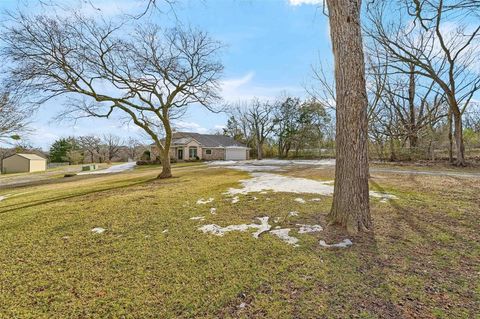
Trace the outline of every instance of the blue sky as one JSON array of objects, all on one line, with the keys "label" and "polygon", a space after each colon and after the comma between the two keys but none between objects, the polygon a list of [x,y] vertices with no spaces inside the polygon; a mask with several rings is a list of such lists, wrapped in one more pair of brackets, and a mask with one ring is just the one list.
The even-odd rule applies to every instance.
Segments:
[{"label": "blue sky", "polygon": [[[332,60],[327,19],[322,12],[320,0],[181,0],[175,7],[175,15],[183,24],[193,26],[209,32],[212,37],[223,42],[226,46],[222,58],[225,68],[222,84],[222,95],[225,100],[233,102],[257,96],[263,98],[274,98],[285,92],[299,96],[305,96],[303,86],[311,81],[311,66],[321,60],[330,65]],[[61,136],[93,134],[101,135],[108,132],[124,136],[141,136],[139,130],[114,120],[87,119],[76,123],[66,122],[59,123],[53,120],[61,109],[65,100],[60,98],[43,106],[33,119],[31,125],[34,132],[29,138],[32,144],[47,149],[52,141]],[[214,131],[224,125],[228,116],[224,114],[215,114],[196,106],[192,106],[184,118],[176,123],[178,129],[206,132]],[[132,1],[94,0],[95,5],[103,14],[112,16],[117,13],[138,11],[138,3]],[[19,7],[26,11],[36,10],[32,3],[38,0],[0,0],[0,9],[11,9]],[[163,14],[155,13],[148,19],[170,23],[175,19],[170,11],[166,21],[167,9]],[[82,10],[96,14],[95,9],[81,4]]]}]

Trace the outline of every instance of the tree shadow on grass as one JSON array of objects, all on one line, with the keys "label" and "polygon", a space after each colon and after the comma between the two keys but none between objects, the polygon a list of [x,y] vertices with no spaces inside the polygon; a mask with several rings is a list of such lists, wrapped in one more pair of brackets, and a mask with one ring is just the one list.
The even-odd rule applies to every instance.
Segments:
[{"label": "tree shadow on grass", "polygon": [[22,203],[18,203],[4,206],[0,207],[0,214],[3,214],[19,210],[57,202],[70,199],[103,192],[127,188],[133,186],[141,185],[142,184],[151,183],[158,180],[155,178],[151,178],[143,180],[126,184],[123,184],[126,181],[119,181],[116,183],[121,183],[121,185],[114,186],[94,189],[85,191],[81,191],[77,193],[68,195],[58,196],[51,198],[32,201],[27,204]]}]

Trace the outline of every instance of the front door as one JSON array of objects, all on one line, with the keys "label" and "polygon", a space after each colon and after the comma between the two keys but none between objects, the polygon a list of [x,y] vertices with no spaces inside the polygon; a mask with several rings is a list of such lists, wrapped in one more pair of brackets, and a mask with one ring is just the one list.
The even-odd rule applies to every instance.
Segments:
[{"label": "front door", "polygon": [[183,160],[183,149],[178,149],[178,157],[177,155],[178,159],[179,160]]}]

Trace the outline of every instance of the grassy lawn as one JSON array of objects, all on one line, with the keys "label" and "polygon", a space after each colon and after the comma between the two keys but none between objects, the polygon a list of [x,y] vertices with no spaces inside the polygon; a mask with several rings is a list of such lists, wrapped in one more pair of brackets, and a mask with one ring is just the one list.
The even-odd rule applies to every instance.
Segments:
[{"label": "grassy lawn", "polygon": [[[223,193],[230,187],[239,187],[238,181],[249,177],[248,173],[191,163],[174,166],[175,179],[155,180],[159,168],[142,166],[133,171],[114,175],[64,179],[60,182],[1,190],[0,196],[9,194],[0,204],[0,318],[356,318],[480,318],[480,226],[480,183],[478,179],[426,176],[409,176],[372,174],[371,189],[395,194],[399,199],[385,203],[373,198],[371,204],[375,228],[369,235],[349,237],[336,228],[326,226],[325,220],[332,198],[307,194],[275,193],[240,195],[240,202],[235,204]],[[249,223],[262,216],[270,217],[270,225],[294,228],[296,224],[321,224],[326,230],[310,234],[290,233],[300,239],[300,247],[293,247],[267,232],[255,240],[249,232],[231,232],[222,237],[202,233],[196,229],[205,224],[227,225]],[[282,174],[322,180],[333,178],[331,169],[298,168]],[[319,239],[336,243],[348,237],[354,245],[346,249],[329,249],[318,246]],[[196,205],[197,199],[211,197],[216,200],[204,205]],[[107,230],[102,234],[91,233],[93,227],[102,227]],[[304,204],[293,201],[297,196],[308,201]],[[205,216],[205,221],[191,220],[193,216]],[[289,211],[299,211],[299,216],[288,217]],[[212,207],[217,208],[217,215],[209,214]],[[307,200],[322,197],[318,203]]]}]

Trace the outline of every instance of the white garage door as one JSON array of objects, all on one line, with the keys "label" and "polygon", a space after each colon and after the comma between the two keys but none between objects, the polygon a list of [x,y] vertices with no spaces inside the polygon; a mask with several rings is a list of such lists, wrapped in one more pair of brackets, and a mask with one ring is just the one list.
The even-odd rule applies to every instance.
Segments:
[{"label": "white garage door", "polygon": [[244,148],[226,148],[226,160],[246,160],[246,149]]}]

